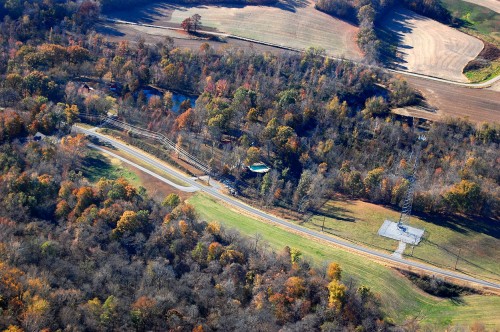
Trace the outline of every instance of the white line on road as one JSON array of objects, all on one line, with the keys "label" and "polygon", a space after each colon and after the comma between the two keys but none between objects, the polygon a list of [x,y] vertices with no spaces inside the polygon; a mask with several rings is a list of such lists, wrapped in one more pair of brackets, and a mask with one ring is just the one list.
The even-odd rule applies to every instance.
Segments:
[{"label": "white line on road", "polygon": [[459,273],[439,268],[425,264],[400,258],[368,248],[312,230],[284,220],[248,205],[232,197],[224,195],[214,188],[208,187],[196,182],[189,177],[184,175],[165,166],[161,163],[151,158],[144,153],[131,148],[124,144],[97,132],[93,132],[84,128],[73,126],[74,131],[79,132],[96,137],[111,144],[116,147],[154,166],[159,169],[168,173],[193,186],[198,187],[200,191],[204,192],[228,204],[267,221],[297,233],[324,241],[331,244],[359,253],[370,256],[383,261],[405,265],[410,268],[416,268],[427,272],[433,274],[451,278],[465,282],[473,283],[480,286],[489,287],[493,289],[500,290],[500,284],[483,280]]},{"label": "white line on road", "polygon": [[185,186],[179,185],[161,176],[156,173],[139,165],[108,150],[102,148],[96,145],[89,143],[91,144],[87,144],[92,148],[100,151],[111,156],[131,165],[136,168],[158,179],[179,190],[186,192],[195,192],[199,190],[199,188],[192,186]]}]

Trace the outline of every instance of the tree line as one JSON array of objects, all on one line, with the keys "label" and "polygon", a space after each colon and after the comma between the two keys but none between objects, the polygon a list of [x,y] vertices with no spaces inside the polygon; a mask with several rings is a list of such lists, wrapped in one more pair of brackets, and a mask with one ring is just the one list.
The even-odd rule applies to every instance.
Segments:
[{"label": "tree line", "polygon": [[440,0],[404,0],[400,1],[394,0],[365,0],[361,1],[349,0],[318,0],[315,5],[316,9],[359,25],[359,29],[357,43],[365,55],[366,60],[370,62],[380,62],[382,59],[382,49],[381,41],[376,26],[379,21],[384,17],[387,12],[397,6],[404,6],[420,14],[447,24],[451,23],[451,15]]},{"label": "tree line", "polygon": [[[419,97],[404,80],[346,61],[335,61],[323,57],[324,50],[312,48],[302,53],[264,54],[227,48],[216,51],[204,43],[198,51],[180,50],[169,37],[153,46],[140,39],[135,45],[125,41],[111,43],[91,30],[83,30],[79,22],[83,18],[73,13],[50,27],[42,14],[29,8],[15,20],[6,16],[2,24],[2,43],[0,73],[4,79],[0,84],[0,104],[29,112],[30,117],[3,117],[1,138],[20,132],[45,132],[62,126],[66,113],[82,112],[104,114],[115,107],[123,119],[163,133],[221,173],[234,179],[236,183],[247,183],[241,189],[242,194],[259,199],[267,205],[283,205],[303,212],[318,207],[336,192],[398,208],[408,184],[402,175],[410,152],[420,134],[418,129],[390,114],[390,108],[419,103]],[[467,121],[450,119],[444,122],[431,124],[419,171],[414,210],[424,213],[463,213],[472,215],[493,216],[498,215],[498,171],[496,153],[499,140],[499,130],[496,124],[473,125]],[[141,88],[150,84],[162,88],[200,95],[195,105],[185,103],[178,114],[172,111],[172,94],[147,98]],[[98,82],[93,93],[81,94],[78,83],[71,79],[83,73],[101,82],[118,81],[120,88],[114,96],[104,93],[105,85]],[[264,177],[254,177],[241,166],[263,160],[273,171]],[[221,144],[224,135],[233,137],[233,144]],[[80,12],[80,7],[72,7],[70,2],[63,10]]]}]

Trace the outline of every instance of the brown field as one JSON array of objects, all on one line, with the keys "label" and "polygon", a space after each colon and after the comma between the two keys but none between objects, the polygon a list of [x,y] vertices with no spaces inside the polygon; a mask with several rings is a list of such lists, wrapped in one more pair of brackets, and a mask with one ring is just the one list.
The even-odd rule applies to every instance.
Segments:
[{"label": "brown field", "polygon": [[163,42],[166,36],[174,38],[175,46],[182,49],[198,50],[202,43],[208,43],[213,49],[218,50],[224,48],[234,48],[246,50],[253,50],[261,52],[283,52],[284,50],[274,47],[235,39],[227,38],[227,42],[212,41],[188,36],[184,33],[172,30],[156,28],[137,26],[122,24],[106,23],[98,26],[97,31],[107,37],[111,41],[127,40],[134,42],[143,37],[147,43],[156,44],[154,43]]},{"label": "brown field", "polygon": [[344,56],[350,59],[361,59],[362,56],[356,43],[356,36],[358,28],[353,25],[323,13],[316,10],[312,1],[305,1],[290,0],[280,2],[275,6],[237,6],[233,5],[221,6],[185,6],[165,4],[154,4],[142,7],[138,9],[113,13],[112,18],[136,22],[167,26],[179,26],[180,22],[196,13],[201,15],[203,28],[238,36],[295,48],[304,49],[312,46],[324,48],[329,55],[336,56]]},{"label": "brown field", "polygon": [[441,119],[448,116],[454,117],[467,118],[471,121],[476,123],[485,122],[495,122],[500,123],[500,92],[489,89],[477,89],[462,87],[440,82],[414,77],[406,76],[405,78],[415,89],[419,90],[426,99],[428,104],[433,107],[437,108],[437,114]]},{"label": "brown field", "polygon": [[462,72],[464,67],[480,53],[483,48],[482,41],[431,19],[419,15],[411,11],[400,8],[388,15],[384,22],[385,28],[398,36],[398,57],[400,61],[397,65],[402,69],[418,73],[447,79],[460,82],[469,82]]},{"label": "brown field", "polygon": [[464,1],[479,5],[490,9],[498,13],[500,13],[500,1],[498,0],[464,0]]}]

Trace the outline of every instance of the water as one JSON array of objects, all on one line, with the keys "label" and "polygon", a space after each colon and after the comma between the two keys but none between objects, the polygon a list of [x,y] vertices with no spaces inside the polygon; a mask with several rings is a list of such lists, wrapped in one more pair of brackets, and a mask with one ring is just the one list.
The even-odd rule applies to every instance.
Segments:
[{"label": "water", "polygon": [[194,107],[197,98],[196,97],[192,97],[177,93],[172,92],[173,95],[172,96],[173,105],[172,110],[173,112],[178,113],[180,108],[181,103],[187,99],[189,99],[191,103],[191,107]]},{"label": "water", "polygon": [[[178,113],[180,108],[181,103],[187,99],[189,99],[191,103],[191,107],[194,107],[197,99],[197,97],[187,96],[179,93],[173,92],[172,93],[172,100],[173,104],[172,109],[173,112]],[[153,96],[158,96],[162,97],[163,95],[161,92],[155,89],[144,89],[142,90],[145,95],[147,100],[148,100]]]}]

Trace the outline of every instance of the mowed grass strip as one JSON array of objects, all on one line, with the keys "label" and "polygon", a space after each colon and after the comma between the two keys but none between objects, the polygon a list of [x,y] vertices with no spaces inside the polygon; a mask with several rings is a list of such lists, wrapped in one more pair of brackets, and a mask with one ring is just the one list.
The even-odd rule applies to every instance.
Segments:
[{"label": "mowed grass strip", "polygon": [[[450,324],[463,323],[470,324],[479,321],[491,328],[500,326],[500,318],[490,314],[500,307],[500,297],[475,295],[463,297],[460,301],[444,300],[427,295],[419,290],[408,280],[395,271],[361,256],[346,252],[338,248],[291,233],[278,227],[249,217],[231,209],[205,194],[197,193],[188,200],[204,220],[215,221],[228,228],[236,229],[246,236],[254,236],[258,233],[274,249],[278,251],[287,246],[298,249],[317,266],[321,267],[324,262],[336,261],[342,266],[344,282],[349,282],[351,277],[360,285],[366,285],[379,294],[385,311],[389,317],[393,317],[396,323],[401,323],[410,317],[418,316],[423,318],[422,323],[435,325],[441,328]],[[446,313],[441,316],[439,312]]]},{"label": "mowed grass strip", "polygon": [[151,165],[151,164],[147,163],[140,159],[128,153],[118,149],[116,150],[112,150],[108,148],[103,147],[104,149],[109,150],[113,153],[134,163],[148,170],[153,172],[178,185],[186,187],[190,186],[189,184],[181,180],[158,168]]},{"label": "mowed grass strip", "polygon": [[[432,221],[426,220],[412,216],[410,220],[410,225],[425,229],[424,239],[413,251],[414,258],[448,269],[454,269],[458,254],[460,256],[457,266],[459,271],[469,274],[498,281],[500,280],[500,235],[499,222],[492,220],[477,220],[455,219],[444,217],[439,217]],[[368,246],[387,251],[394,251],[398,245],[397,241],[379,236],[377,232],[385,219],[399,221],[400,212],[381,206],[357,200],[330,200],[322,208],[323,215],[316,215],[302,225],[319,231],[325,219],[325,232]],[[412,251],[411,246],[407,246],[404,254],[410,258]]]},{"label": "mowed grass strip", "polygon": [[142,185],[138,175],[127,167],[117,158],[109,157],[101,152],[93,149],[89,149],[86,156],[83,161],[82,170],[83,176],[88,179],[92,183],[96,183],[102,178],[114,180],[122,177],[135,186],[139,186]]}]

